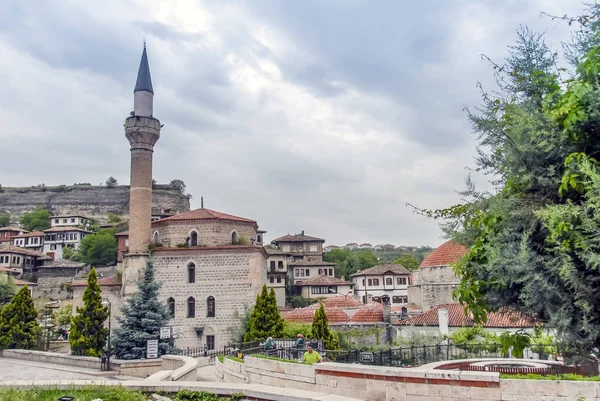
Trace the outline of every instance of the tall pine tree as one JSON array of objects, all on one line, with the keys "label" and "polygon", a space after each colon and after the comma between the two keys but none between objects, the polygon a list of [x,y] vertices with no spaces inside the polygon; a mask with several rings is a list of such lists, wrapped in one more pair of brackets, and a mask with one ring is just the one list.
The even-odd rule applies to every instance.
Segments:
[{"label": "tall pine tree", "polygon": [[262,341],[269,337],[281,338],[284,324],[278,309],[276,301],[276,297],[273,288],[268,292],[266,285],[264,285],[260,294],[257,295],[257,300],[249,320],[248,330],[244,337],[244,341],[248,342],[257,340]]},{"label": "tall pine tree", "polygon": [[315,339],[323,340],[325,349],[334,350],[339,348],[339,342],[337,334],[329,330],[328,318],[325,311],[323,303],[321,303],[314,316],[312,326],[312,334]]},{"label": "tall pine tree", "polygon": [[41,329],[37,321],[38,312],[35,309],[28,285],[24,285],[12,299],[10,303],[3,308],[0,314],[0,348],[23,349],[36,349],[38,342],[38,338],[41,333]]},{"label": "tall pine tree", "polygon": [[118,359],[141,359],[145,357],[148,340],[159,339],[159,352],[159,356],[167,353],[172,344],[171,340],[159,338],[160,328],[167,325],[170,317],[167,306],[159,301],[158,294],[161,284],[154,281],[154,272],[153,261],[149,258],[144,271],[143,280],[138,283],[138,291],[126,301],[121,309],[121,315],[118,319],[120,325],[115,331],[115,353]]},{"label": "tall pine tree", "polygon": [[108,316],[108,308],[102,305],[102,290],[100,286],[97,282],[97,274],[95,268],[92,268],[87,278],[88,285],[83,295],[84,307],[77,307],[77,314],[72,318],[71,329],[69,336],[69,341],[72,354],[79,355],[97,356],[101,355],[106,344],[108,333],[108,329],[103,326]]}]

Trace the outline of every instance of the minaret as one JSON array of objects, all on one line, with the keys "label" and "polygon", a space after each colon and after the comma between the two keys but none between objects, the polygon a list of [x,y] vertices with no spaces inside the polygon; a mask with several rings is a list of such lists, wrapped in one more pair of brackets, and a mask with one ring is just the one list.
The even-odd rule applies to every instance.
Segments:
[{"label": "minaret", "polygon": [[134,110],[125,121],[125,132],[131,146],[130,202],[129,209],[129,240],[128,253],[124,261],[123,284],[122,289],[123,295],[128,296],[134,293],[137,289],[137,282],[141,279],[141,275],[148,257],[148,247],[150,243],[151,233],[152,187],[153,148],[160,136],[161,125],[159,120],[153,117],[153,99],[154,95],[145,42],[134,91]]}]

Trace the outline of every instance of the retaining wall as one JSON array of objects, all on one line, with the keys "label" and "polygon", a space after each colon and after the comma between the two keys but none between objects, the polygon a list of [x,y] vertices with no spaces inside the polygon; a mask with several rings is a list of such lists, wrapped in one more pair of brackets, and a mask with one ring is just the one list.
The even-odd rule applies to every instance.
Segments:
[{"label": "retaining wall", "polygon": [[368,401],[437,401],[480,400],[500,401],[520,400],[543,401],[600,401],[600,382],[500,379],[499,374],[494,372],[474,372],[454,370],[444,370],[425,367],[417,368],[396,368],[350,364],[324,363],[312,365],[305,365],[257,358],[246,356],[243,364],[226,358],[222,363],[216,362],[217,375],[223,382],[261,384],[285,388],[321,392],[357,398]]}]

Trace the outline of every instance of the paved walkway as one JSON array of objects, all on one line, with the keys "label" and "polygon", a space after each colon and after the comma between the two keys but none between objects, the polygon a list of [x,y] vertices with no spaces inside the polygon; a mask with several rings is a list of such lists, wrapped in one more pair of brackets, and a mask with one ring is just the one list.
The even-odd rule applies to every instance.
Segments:
[{"label": "paved walkway", "polygon": [[71,366],[21,360],[6,358],[0,358],[0,381],[15,380],[63,380],[74,379],[82,380],[89,379],[101,379],[114,380],[119,378],[111,376],[111,372],[102,372],[92,369],[75,367]]}]

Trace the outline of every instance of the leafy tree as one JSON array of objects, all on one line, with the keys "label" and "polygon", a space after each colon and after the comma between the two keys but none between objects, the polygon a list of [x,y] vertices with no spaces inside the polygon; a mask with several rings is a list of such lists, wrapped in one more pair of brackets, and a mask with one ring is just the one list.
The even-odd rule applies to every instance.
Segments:
[{"label": "leafy tree", "polygon": [[114,187],[119,184],[118,183],[116,179],[112,176],[108,178],[105,183],[107,187]]},{"label": "leafy tree", "polygon": [[108,337],[108,329],[103,326],[108,316],[108,308],[102,305],[102,290],[100,286],[97,282],[97,276],[96,269],[93,267],[87,277],[87,287],[83,295],[83,307],[77,307],[77,314],[72,318],[71,325],[71,331],[69,337],[69,341],[72,353],[78,355],[98,356],[102,354]]},{"label": "leafy tree", "polygon": [[5,274],[0,274],[0,308],[4,305],[9,303],[12,299],[16,292],[16,287],[13,279],[11,275]]},{"label": "leafy tree", "polygon": [[251,314],[247,332],[244,337],[244,341],[248,342],[258,340],[264,340],[269,337],[281,338],[284,324],[278,309],[276,301],[276,296],[272,287],[269,293],[266,285],[263,285],[261,293],[257,295],[256,303]]},{"label": "leafy tree", "polygon": [[38,314],[34,307],[34,303],[27,285],[24,285],[12,299],[10,303],[4,307],[0,313],[0,348],[21,349],[36,349],[41,329],[37,321]]},{"label": "leafy tree", "polygon": [[75,254],[75,259],[84,263],[94,265],[104,265],[112,263],[116,260],[117,246],[117,241],[113,230],[109,229],[103,229],[94,234],[89,234],[82,239]]},{"label": "leafy tree", "polygon": [[400,255],[400,258],[397,259],[392,262],[395,264],[399,264],[411,271],[417,270],[419,267],[419,262],[411,255],[407,253]]},{"label": "leafy tree", "polygon": [[122,219],[120,215],[109,213],[108,216],[108,223],[116,223],[121,222]]},{"label": "leafy tree", "polygon": [[161,283],[154,280],[154,268],[152,259],[149,259],[145,267],[143,278],[138,284],[138,291],[126,301],[121,309],[121,315],[118,319],[119,326],[115,331],[115,355],[121,359],[142,359],[146,356],[147,340],[159,339],[159,347],[159,356],[167,353],[173,344],[172,340],[159,338],[160,328],[166,326],[171,318],[167,305],[159,301],[158,295]]},{"label": "leafy tree", "polygon": [[62,251],[62,257],[63,259],[72,260],[74,259],[76,255],[76,251],[73,248],[65,246]]},{"label": "leafy tree", "polygon": [[5,227],[9,225],[11,217],[9,213],[4,211],[1,211],[0,214],[0,227]]},{"label": "leafy tree", "polygon": [[324,305],[321,303],[314,316],[312,326],[312,335],[315,339],[319,339],[324,341],[324,348],[330,350],[334,350],[339,348],[339,339],[337,333],[330,331],[327,316],[325,312]]},{"label": "leafy tree", "polygon": [[[596,42],[580,43],[585,53],[570,54],[577,64],[569,80],[561,82],[555,66],[556,56],[544,43],[543,36],[522,28],[517,32],[517,41],[504,65],[494,65],[498,79],[498,91],[483,93],[483,104],[476,114],[468,114],[479,140],[477,169],[490,174],[497,193],[479,193],[469,180],[463,194],[467,201],[440,211],[420,211],[432,217],[447,219],[444,227],[451,237],[469,247],[469,253],[454,267],[461,280],[454,294],[456,299],[468,308],[477,322],[485,322],[487,312],[505,306],[513,307],[546,323],[544,327],[556,330],[559,340],[565,342],[571,350],[590,350],[600,346],[600,294],[596,284],[600,278],[600,168],[596,158],[600,150],[600,112],[600,82],[597,77],[600,66],[600,44]],[[513,346],[516,350],[532,341],[526,334],[519,333],[501,337],[503,346]],[[586,26],[598,39],[598,14],[586,17]]]},{"label": "leafy tree", "polygon": [[246,306],[244,308],[244,312],[241,314],[236,310],[233,315],[234,319],[238,320],[238,324],[227,328],[227,330],[230,335],[233,342],[237,342],[241,343],[244,342],[244,337],[249,327],[250,318],[252,313],[253,308]]},{"label": "leafy tree", "polygon": [[341,277],[349,278],[350,275],[355,273],[359,270],[363,270],[377,265],[379,262],[374,253],[370,251],[362,251],[354,252],[344,249],[337,249],[326,253],[324,259],[328,262],[337,264],[336,272],[336,276]]},{"label": "leafy tree", "polygon": [[282,335],[282,338],[296,338],[298,334],[301,334],[307,339],[313,338],[312,331],[312,325],[310,324],[293,323],[285,321],[284,323],[284,327]]},{"label": "leafy tree", "polygon": [[186,186],[184,182],[182,180],[178,179],[173,179],[169,184],[169,185],[178,189],[181,194],[184,194],[185,192]]},{"label": "leafy tree", "polygon": [[340,249],[336,249],[326,252],[324,256],[324,260],[327,262],[331,263],[335,263],[339,266],[342,263],[352,255],[352,253],[350,250],[342,248],[338,248]]},{"label": "leafy tree", "polygon": [[69,302],[64,304],[57,310],[53,312],[52,317],[53,323],[55,327],[55,332],[59,335],[65,335],[67,327],[70,325],[73,315],[73,304]]},{"label": "leafy tree", "polygon": [[20,223],[26,230],[31,231],[42,231],[50,228],[50,220],[51,214],[47,209],[43,208],[37,208],[35,211],[29,212],[23,214],[20,219]]}]

